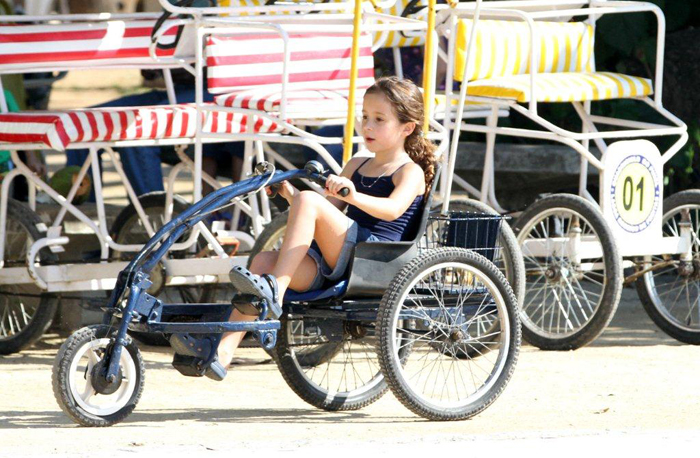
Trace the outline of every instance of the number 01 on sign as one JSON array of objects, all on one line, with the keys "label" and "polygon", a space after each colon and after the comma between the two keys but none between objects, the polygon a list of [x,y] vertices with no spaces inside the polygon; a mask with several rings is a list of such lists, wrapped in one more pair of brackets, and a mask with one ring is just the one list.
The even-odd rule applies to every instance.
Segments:
[{"label": "number 01 on sign", "polygon": [[659,152],[654,144],[645,140],[620,141],[610,145],[602,159],[604,166],[602,196],[602,206],[605,217],[615,236],[616,242],[623,256],[653,254],[658,251],[662,236],[663,166]]}]

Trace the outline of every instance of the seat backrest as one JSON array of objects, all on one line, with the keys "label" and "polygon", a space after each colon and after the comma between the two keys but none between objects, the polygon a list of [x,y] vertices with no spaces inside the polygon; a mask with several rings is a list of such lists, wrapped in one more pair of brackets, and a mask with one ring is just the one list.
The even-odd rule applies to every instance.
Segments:
[{"label": "seat backrest", "polygon": [[433,205],[435,193],[437,188],[441,173],[441,164],[436,162],[435,169],[435,174],[427,197],[424,201],[420,222],[416,229],[416,232],[412,239],[412,243],[419,243],[424,233],[425,233],[431,209]]},{"label": "seat backrest", "polygon": [[[283,75],[284,53],[284,41],[279,34],[267,32],[247,32],[235,34],[210,36],[207,40],[206,51],[208,71],[208,91],[214,94],[222,94],[254,88],[269,90],[281,90]],[[322,33],[289,31],[288,89],[335,90],[341,92],[348,92],[350,86],[352,35],[348,33]],[[360,58],[358,64],[357,88],[363,90],[374,84],[374,61],[372,51],[372,40],[370,35],[362,34],[360,38]]]},{"label": "seat backrest", "polygon": [[[415,19],[427,21],[428,5],[428,0],[396,0],[392,7],[379,9],[381,13],[396,16],[403,16]],[[421,46],[425,44],[425,31],[414,31],[410,32],[392,31],[387,31],[385,40],[381,43],[380,47],[404,47]],[[406,11],[407,7],[410,7],[410,11]]]},{"label": "seat backrest", "polygon": [[[471,65],[468,80],[475,80],[530,73],[531,42],[529,25],[521,21],[491,20],[479,20],[470,61]],[[593,71],[594,65],[593,51],[594,47],[594,27],[582,22],[536,22],[534,27],[537,35],[536,45],[539,53],[536,72],[541,73],[574,72]],[[454,73],[454,79],[461,82],[466,62],[466,51],[473,20],[459,20],[457,28]]]},{"label": "seat backrest", "polygon": [[[0,73],[26,73],[39,71],[102,67],[129,66],[149,68],[156,68],[160,66],[149,56],[150,37],[155,21],[151,19],[132,19],[98,22],[48,23],[25,25],[0,25]],[[194,59],[194,48],[188,52],[179,46],[175,49],[158,50],[158,57],[188,54]],[[172,43],[177,29],[172,26],[161,40],[163,44]]]}]

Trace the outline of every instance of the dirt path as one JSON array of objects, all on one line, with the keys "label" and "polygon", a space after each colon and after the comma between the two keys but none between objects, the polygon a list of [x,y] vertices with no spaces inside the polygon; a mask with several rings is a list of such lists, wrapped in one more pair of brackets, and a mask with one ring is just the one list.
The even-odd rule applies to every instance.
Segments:
[{"label": "dirt path", "polygon": [[32,350],[0,360],[0,456],[35,454],[97,451],[101,453],[151,451],[186,454],[195,451],[226,451],[234,448],[244,451],[318,449],[329,446],[345,448],[404,447],[408,452],[426,446],[455,447],[466,442],[488,449],[489,444],[514,448],[546,437],[549,448],[575,447],[578,442],[609,441],[628,447],[676,445],[700,441],[700,398],[695,395],[700,377],[700,348],[680,344],[661,333],[645,315],[633,290],[626,289],[620,309],[610,328],[591,346],[574,352],[545,352],[524,346],[513,380],[495,404],[471,421],[444,423],[426,422],[410,413],[389,394],[376,403],[358,412],[329,413],[314,409],[295,396],[261,350],[249,349],[241,351],[242,361],[223,383],[182,377],[170,367],[171,354],[163,348],[143,347],[146,364],[146,387],[136,411],[123,423],[107,429],[77,428],[58,408],[51,390],[51,367],[61,338],[48,339]]}]

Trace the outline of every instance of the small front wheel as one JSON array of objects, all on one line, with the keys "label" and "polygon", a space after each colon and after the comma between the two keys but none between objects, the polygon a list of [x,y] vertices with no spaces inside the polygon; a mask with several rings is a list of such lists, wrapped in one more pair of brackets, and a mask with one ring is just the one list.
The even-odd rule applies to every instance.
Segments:
[{"label": "small front wheel", "polygon": [[126,346],[122,349],[117,380],[109,384],[99,373],[105,368],[107,354],[113,343],[114,328],[102,324],[83,328],[72,334],[62,346],[57,354],[52,376],[54,395],[61,409],[75,422],[84,426],[110,426],[124,420],[134,410],[143,390],[145,370],[143,360],[137,347],[129,338]]}]

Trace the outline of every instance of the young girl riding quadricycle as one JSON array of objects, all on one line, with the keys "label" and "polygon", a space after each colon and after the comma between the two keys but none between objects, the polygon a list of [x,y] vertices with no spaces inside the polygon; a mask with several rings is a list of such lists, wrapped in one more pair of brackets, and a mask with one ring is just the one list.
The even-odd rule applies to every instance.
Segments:
[{"label": "young girl riding quadricycle", "polygon": [[[173,364],[182,374],[223,380],[232,357],[244,334],[251,330],[273,355],[288,385],[308,403],[327,410],[359,409],[379,398],[389,387],[401,402],[415,413],[434,420],[467,419],[489,406],[503,390],[513,372],[520,344],[520,326],[514,293],[500,272],[488,259],[467,248],[493,250],[500,217],[459,214],[428,215],[438,169],[433,146],[422,130],[424,113],[422,94],[413,83],[395,78],[381,78],[364,95],[361,134],[372,157],[350,159],[339,176],[324,177],[322,167],[310,162],[304,169],[278,173],[268,163],[258,165],[256,176],[211,193],[161,228],[121,274],[108,304],[105,324],[80,329],[65,342],[57,357],[52,381],[59,405],[74,421],[87,426],[107,426],[121,421],[132,412],[142,393],[144,366],[138,349],[127,334],[127,329],[166,333],[175,352]],[[229,277],[236,292],[230,304],[165,304],[147,293],[150,272],[178,239],[209,214],[247,194],[263,190],[282,195],[291,205],[287,229],[279,252],[264,251],[253,258],[249,271],[239,266],[232,269]],[[288,180],[306,178],[324,185],[327,196],[296,189]]]}]

